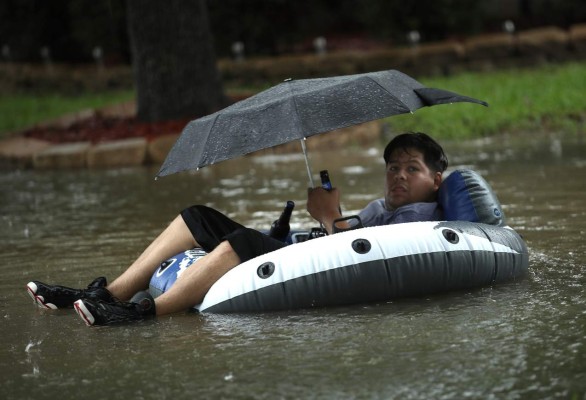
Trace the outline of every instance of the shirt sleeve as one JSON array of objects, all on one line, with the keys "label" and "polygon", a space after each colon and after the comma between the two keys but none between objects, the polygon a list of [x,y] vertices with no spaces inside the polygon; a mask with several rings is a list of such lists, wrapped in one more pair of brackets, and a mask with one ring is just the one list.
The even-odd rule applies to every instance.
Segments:
[{"label": "shirt sleeve", "polygon": [[384,199],[377,199],[370,202],[364,209],[360,211],[358,215],[364,227],[382,225],[381,221],[385,213],[389,214],[384,207]]},{"label": "shirt sleeve", "polygon": [[434,221],[441,220],[443,217],[441,210],[436,202],[432,202],[428,203],[424,202],[409,204],[392,211],[387,210],[384,205],[384,199],[377,199],[368,204],[359,214],[362,224],[366,227],[413,222],[428,221]]}]

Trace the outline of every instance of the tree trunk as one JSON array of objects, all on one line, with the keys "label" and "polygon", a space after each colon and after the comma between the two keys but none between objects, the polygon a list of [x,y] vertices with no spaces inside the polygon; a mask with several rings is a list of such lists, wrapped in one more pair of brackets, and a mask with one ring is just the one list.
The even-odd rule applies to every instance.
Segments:
[{"label": "tree trunk", "polygon": [[199,117],[212,113],[225,106],[226,102],[216,63],[205,0],[128,0],[128,23],[137,95],[137,118],[145,122]]}]

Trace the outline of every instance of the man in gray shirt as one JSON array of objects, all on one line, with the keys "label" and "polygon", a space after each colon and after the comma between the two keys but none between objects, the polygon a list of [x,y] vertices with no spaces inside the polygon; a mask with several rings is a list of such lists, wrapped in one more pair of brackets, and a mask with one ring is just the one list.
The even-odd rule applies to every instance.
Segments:
[{"label": "man in gray shirt", "polygon": [[[410,222],[441,220],[443,215],[437,201],[437,192],[442,181],[442,176],[448,165],[448,161],[441,146],[434,140],[424,133],[405,133],[394,138],[385,148],[384,155],[386,172],[385,189],[385,198],[372,201],[358,214],[364,227]],[[338,220],[342,217],[339,210],[339,192],[335,188],[329,191],[319,188],[309,189],[307,208],[312,217],[321,222],[329,233],[333,233],[333,224],[337,219],[336,228],[345,229],[349,227],[345,222]]]},{"label": "man in gray shirt", "polygon": [[[128,269],[108,286],[104,277],[95,279],[86,289],[76,289],[34,281],[27,283],[27,291],[38,305],[45,308],[58,308],[73,307],[87,325],[103,325],[142,319],[184,311],[201,302],[212,285],[228,271],[244,261],[283,247],[284,243],[253,229],[246,228],[217,211],[208,207],[197,205],[186,209],[157,237]],[[405,133],[394,138],[386,147],[384,153],[386,168],[385,198],[373,201],[359,214],[364,226],[370,226],[419,221],[439,220],[442,216],[436,201],[437,193],[448,161],[440,145],[424,133]],[[179,253],[196,247],[204,249],[208,254],[197,261],[195,267],[186,269],[168,290],[154,300],[146,291],[152,275],[162,262]],[[334,223],[342,217],[340,210],[339,191],[335,188],[328,191],[320,187],[308,190],[307,210],[330,233],[334,233]],[[342,229],[350,228],[343,219],[336,227]]]}]

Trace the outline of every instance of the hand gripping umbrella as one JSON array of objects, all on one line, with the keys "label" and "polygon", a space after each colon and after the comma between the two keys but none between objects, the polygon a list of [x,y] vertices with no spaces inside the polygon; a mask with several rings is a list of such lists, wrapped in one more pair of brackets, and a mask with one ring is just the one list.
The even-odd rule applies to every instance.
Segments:
[{"label": "hand gripping umbrella", "polygon": [[162,165],[157,176],[163,176],[186,170],[194,169],[295,140],[300,140],[307,167],[310,183],[313,188],[313,179],[306,152],[305,139],[313,135],[394,115],[412,112],[422,107],[457,102],[470,102],[488,106],[485,102],[440,89],[427,88],[412,78],[398,71],[389,70],[370,73],[314,79],[288,80],[217,112],[192,121],[186,126]]}]

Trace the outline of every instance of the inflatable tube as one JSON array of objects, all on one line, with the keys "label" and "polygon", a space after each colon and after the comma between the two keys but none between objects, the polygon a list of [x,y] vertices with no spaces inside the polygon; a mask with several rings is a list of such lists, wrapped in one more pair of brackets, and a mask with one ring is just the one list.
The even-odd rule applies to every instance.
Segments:
[{"label": "inflatable tube", "polygon": [[[252,259],[233,268],[213,285],[201,303],[194,308],[201,312],[253,312],[343,305],[385,301],[396,298],[425,295],[438,292],[473,288],[515,279],[525,274],[528,268],[528,254],[526,245],[518,234],[510,228],[474,222],[449,221],[445,222],[418,222],[358,229],[297,243]],[[156,296],[168,290],[182,272],[202,256],[202,252],[189,251],[178,255],[162,264],[153,276],[150,286],[151,293]]]}]

